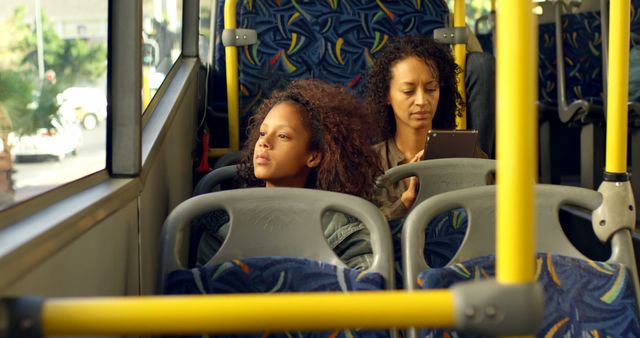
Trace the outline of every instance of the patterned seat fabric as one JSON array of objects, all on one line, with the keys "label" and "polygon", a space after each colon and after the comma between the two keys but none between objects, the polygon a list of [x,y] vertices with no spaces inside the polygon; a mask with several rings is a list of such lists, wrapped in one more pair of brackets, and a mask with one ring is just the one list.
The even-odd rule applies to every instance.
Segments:
[{"label": "patterned seat fabric", "polygon": [[563,39],[567,103],[570,104],[577,100],[585,100],[599,105],[603,104],[602,42],[601,35],[601,21],[599,12],[586,12],[582,13],[562,15]]},{"label": "patterned seat fabric", "polygon": [[[385,282],[383,276],[377,273],[364,272],[316,261],[301,258],[285,257],[254,257],[196,269],[172,271],[166,278],[164,294],[214,294],[247,293],[300,292],[339,291],[343,292],[381,290],[385,289]],[[389,333],[385,331],[364,331],[346,330],[344,331],[324,332],[286,333],[242,335],[234,335],[238,337],[291,337],[292,333],[295,337],[388,337]]]},{"label": "patterned seat fabric", "polygon": [[[466,211],[461,208],[457,208],[441,214],[434,218],[429,224],[426,230],[425,239],[424,257],[429,266],[438,268],[443,267],[454,257],[461,245],[467,230],[468,219]],[[393,220],[389,222],[392,234],[392,238],[394,251],[394,263],[396,275],[396,288],[403,289],[402,250],[401,242],[402,232],[405,218],[398,220]]]},{"label": "patterned seat fabric", "polygon": [[555,26],[554,22],[546,24],[542,24],[538,26],[539,31],[538,38],[538,62],[539,94],[538,98],[540,102],[548,106],[557,107],[557,64],[556,49]]},{"label": "patterned seat fabric", "polygon": [[[283,87],[290,81],[297,78],[316,78],[351,88],[356,92],[361,92],[365,71],[392,37],[411,34],[431,35],[434,29],[443,27],[449,12],[445,0],[381,1],[359,0],[336,0],[326,1],[304,0],[244,0],[237,2],[237,27],[255,29],[258,35],[258,43],[250,46],[239,47],[240,113],[244,121],[274,89]],[[220,39],[216,39],[214,76],[219,78],[213,81],[225,90],[217,90],[212,99],[220,101],[212,104],[219,109],[226,106],[224,52]],[[223,17],[223,1],[218,1],[217,16]],[[223,30],[222,23],[218,20],[217,35]]]},{"label": "patterned seat fabric", "polygon": [[[626,268],[620,264],[610,264],[550,254],[537,254],[536,262],[537,266],[536,279],[543,285],[545,293],[545,314],[543,323],[536,336],[540,337],[636,337],[640,335],[640,330],[632,280]],[[418,283],[421,288],[446,288],[458,282],[495,277],[495,255],[480,257],[444,268],[424,271],[418,277]],[[447,334],[461,336],[458,332],[439,330],[422,330],[422,337],[441,337]],[[462,335],[466,337],[476,337],[473,335]]]}]

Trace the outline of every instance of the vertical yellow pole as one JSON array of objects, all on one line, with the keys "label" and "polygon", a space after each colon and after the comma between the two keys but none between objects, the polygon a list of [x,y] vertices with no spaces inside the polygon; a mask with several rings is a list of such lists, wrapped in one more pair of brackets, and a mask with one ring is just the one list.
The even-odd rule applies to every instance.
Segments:
[{"label": "vertical yellow pole", "polygon": [[[457,77],[458,83],[458,88],[463,100],[463,106],[459,108],[462,116],[456,116],[456,128],[463,130],[467,128],[466,115],[466,94],[464,77],[466,61],[466,44],[454,44],[454,51],[455,61],[462,71]],[[454,5],[454,27],[466,27],[465,19],[466,15],[465,8],[465,0],[455,0]]]},{"label": "vertical yellow pole", "polygon": [[612,173],[627,173],[627,153],[628,93],[629,49],[630,21],[630,5],[629,0],[615,0],[610,2],[610,17],[615,19],[609,21],[609,28],[610,36],[609,40],[608,85],[608,94],[606,148],[606,160],[605,171]]},{"label": "vertical yellow pole", "polygon": [[[225,49],[226,73],[227,89],[228,115],[229,141],[229,146],[231,150],[239,150],[239,91],[237,46],[226,46]],[[226,0],[224,7],[224,29],[236,29],[236,0]]]},{"label": "vertical yellow pole", "polygon": [[497,165],[497,249],[496,276],[500,283],[526,283],[534,280],[535,228],[534,184],[536,176],[537,142],[536,138],[537,114],[535,107],[537,83],[537,34],[531,1],[520,1],[507,0],[499,2],[497,10]]},{"label": "vertical yellow pole", "polygon": [[142,68],[142,100],[143,104],[142,111],[144,111],[149,104],[151,99],[151,96],[149,86],[149,66],[143,65]]}]

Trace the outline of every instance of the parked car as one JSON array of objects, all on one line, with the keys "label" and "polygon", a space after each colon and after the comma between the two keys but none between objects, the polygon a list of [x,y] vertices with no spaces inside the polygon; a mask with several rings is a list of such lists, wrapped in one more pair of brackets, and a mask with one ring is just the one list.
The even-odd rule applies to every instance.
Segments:
[{"label": "parked car", "polygon": [[40,158],[53,157],[58,160],[62,160],[69,154],[75,154],[82,143],[82,131],[76,122],[70,121],[64,117],[57,117],[50,120],[48,124],[37,130],[34,134],[29,135],[17,136],[13,131],[9,135],[9,143],[11,146],[11,153],[17,162],[24,158]]},{"label": "parked car", "polygon": [[98,124],[106,119],[107,113],[106,109],[107,105],[106,95],[101,89],[89,87],[71,87],[66,89],[59,95],[58,100],[60,105],[59,110],[59,114],[71,120],[76,119],[86,130],[94,129]]}]

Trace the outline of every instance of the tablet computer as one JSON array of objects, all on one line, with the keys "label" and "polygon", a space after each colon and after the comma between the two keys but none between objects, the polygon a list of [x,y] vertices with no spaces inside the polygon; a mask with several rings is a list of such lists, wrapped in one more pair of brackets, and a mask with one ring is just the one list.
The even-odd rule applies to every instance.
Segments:
[{"label": "tablet computer", "polygon": [[429,130],[427,136],[427,141],[425,147],[423,158],[425,160],[445,158],[470,158],[474,156],[478,132],[477,130]]}]

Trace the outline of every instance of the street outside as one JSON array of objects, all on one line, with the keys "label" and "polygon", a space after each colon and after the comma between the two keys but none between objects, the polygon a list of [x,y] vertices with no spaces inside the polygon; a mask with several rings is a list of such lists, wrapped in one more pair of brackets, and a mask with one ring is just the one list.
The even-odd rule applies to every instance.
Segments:
[{"label": "street outside", "polygon": [[81,145],[78,150],[76,155],[70,154],[60,161],[53,159],[38,159],[38,161],[19,162],[14,164],[15,173],[13,175],[16,201],[21,201],[28,198],[90,174],[105,168],[106,162],[106,123],[103,121],[98,127],[92,130],[82,130],[83,136],[83,140]]}]

